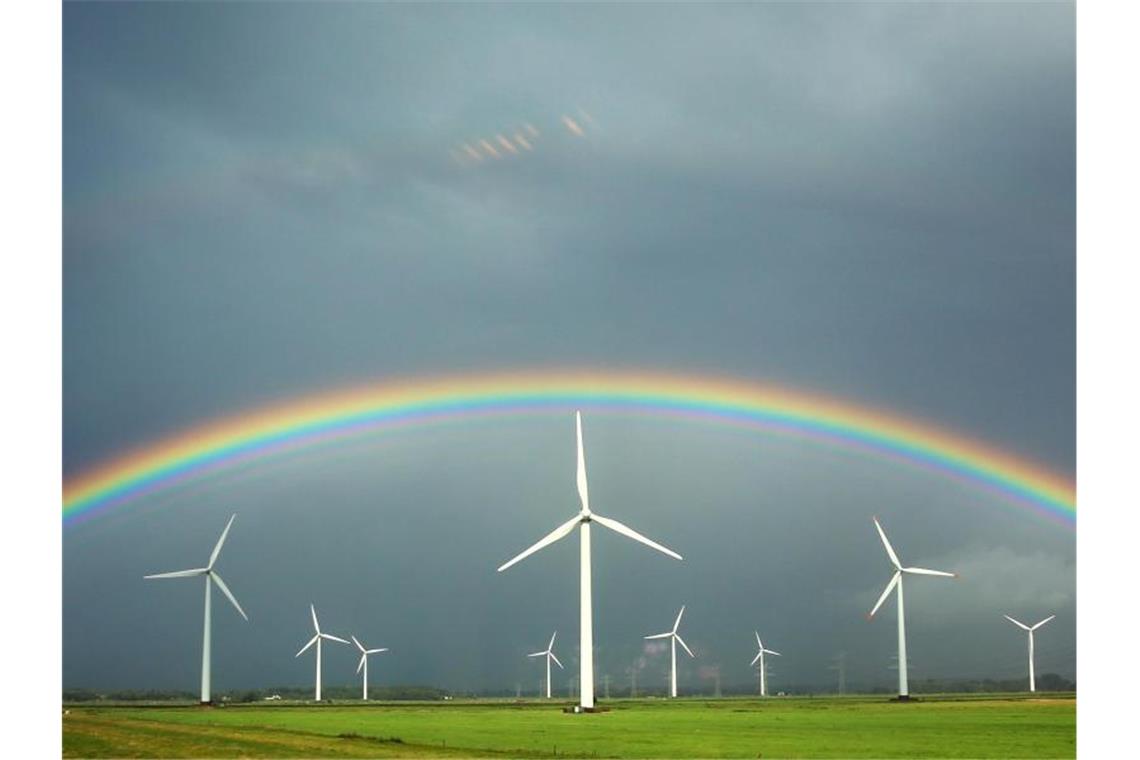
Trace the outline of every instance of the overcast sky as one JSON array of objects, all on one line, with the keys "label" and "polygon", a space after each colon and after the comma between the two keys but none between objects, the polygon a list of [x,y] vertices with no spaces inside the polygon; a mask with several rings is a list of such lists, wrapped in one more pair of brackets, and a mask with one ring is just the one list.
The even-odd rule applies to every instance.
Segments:
[{"label": "overcast sky", "polygon": [[[339,4],[67,3],[64,10],[64,475],[194,424],[272,401],[393,377],[558,366],[715,374],[840,396],[957,430],[1072,477],[1075,468],[1074,7],[1065,4],[605,6]],[[381,436],[161,494],[63,532],[64,685],[197,689],[202,595],[199,581],[142,581],[142,574],[201,566],[230,514],[239,513],[218,568],[251,617],[246,624],[216,595],[213,638],[216,688],[312,683],[312,658],[292,656],[311,634],[307,605],[315,601],[324,628],[393,650],[372,665],[372,683],[415,682],[454,688],[536,688],[542,665],[526,658],[559,629],[557,653],[572,671],[577,643],[577,546],[566,540],[499,576],[493,569],[574,513],[573,419],[558,414]],[[585,419],[592,505],[686,555],[680,564],[611,534],[594,541],[597,673],[663,685],[668,655],[645,650],[639,637],[667,629],[681,604],[689,605],[682,631],[699,659],[682,663],[681,686],[707,686],[698,668],[720,668],[724,684],[749,682],[754,628],[781,653],[770,683],[828,684],[830,658],[847,651],[849,681],[892,681],[894,604],[869,624],[863,619],[891,572],[869,516],[878,513],[904,562],[960,572],[961,580],[908,580],[907,617],[912,676],[1018,677],[1024,670],[1024,635],[1001,617],[1059,617],[1037,636],[1038,672],[1075,673],[1075,544],[1072,532],[959,483],[801,442],[678,423],[597,415]],[[328,647],[326,684],[352,681],[355,657]]]}]

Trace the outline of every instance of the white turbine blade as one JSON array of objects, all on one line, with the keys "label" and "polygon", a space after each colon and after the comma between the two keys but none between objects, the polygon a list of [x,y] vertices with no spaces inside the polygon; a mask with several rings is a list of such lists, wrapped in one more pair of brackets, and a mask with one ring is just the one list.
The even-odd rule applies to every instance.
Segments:
[{"label": "white turbine blade", "polygon": [[679,624],[683,615],[685,608],[684,604],[679,612],[672,630],[674,633],[678,630]]},{"label": "white turbine blade", "polygon": [[318,640],[319,635],[315,635],[294,657],[298,657]]},{"label": "white turbine blade", "polygon": [[1006,619],[1023,629],[1027,631],[1033,630],[1030,627],[1013,618],[1008,615],[1003,615]]},{"label": "white turbine blade", "polygon": [[376,649],[366,650],[365,654],[381,653],[384,652],[389,651],[389,648],[378,648]]},{"label": "white turbine blade", "polygon": [[750,666],[751,666],[755,665],[760,658],[762,653],[763,652],[758,652],[751,662],[750,661]]},{"label": "white turbine blade", "polygon": [[319,624],[315,611],[315,606],[311,603],[311,613],[314,626],[315,630],[319,636],[320,633]]},{"label": "white turbine blade", "polygon": [[682,636],[676,635],[677,640],[689,655],[691,657],[695,657],[692,651],[688,648],[687,644],[683,641]]},{"label": "white turbine blade", "polygon": [[549,654],[545,649],[544,651],[532,653],[528,654],[527,657],[534,657],[545,656]]},{"label": "white turbine blade", "polygon": [[341,638],[325,633],[321,633],[319,636],[326,639],[336,641],[342,643],[349,644],[350,642]]},{"label": "white turbine blade", "polygon": [[356,673],[359,674],[365,663],[367,655],[363,653],[359,662],[358,667],[356,670]]},{"label": "white turbine blade", "polygon": [[783,656],[780,653],[773,650],[769,650],[765,649],[764,651],[767,655],[768,654],[779,656]]},{"label": "white turbine blade", "polygon": [[1031,630],[1035,630],[1056,617],[1055,615],[1050,615],[1049,617],[1039,622],[1032,626]]},{"label": "white turbine blade", "polygon": [[560,526],[533,545],[519,554],[509,561],[499,567],[497,571],[501,572],[506,569],[548,545],[566,536],[580,523],[580,516],[576,516]]},{"label": "white turbine blade", "polygon": [[208,568],[212,568],[215,563],[232,524],[237,514],[231,515],[231,517],[221,535],[210,557],[208,564]]},{"label": "white turbine blade", "polygon": [[564,669],[562,664],[558,659],[552,652],[549,653],[550,656],[558,666],[560,669]]},{"label": "white turbine blade", "polygon": [[210,570],[209,575],[228,599],[235,607],[241,616],[248,621],[248,617],[228,587],[216,572]]},{"label": "white turbine blade", "polygon": [[647,640],[654,639],[659,639],[673,636],[674,635],[672,631],[662,633],[643,637],[643,638]]},{"label": "white turbine blade", "polygon": [[901,575],[901,571],[896,571],[891,580],[883,592],[878,601],[872,610],[868,615],[868,619],[872,618],[877,611],[900,580]]},{"label": "white turbine blade", "polygon": [[947,572],[927,569],[914,567],[901,568],[903,572],[907,573],[949,577],[957,577],[956,573]]},{"label": "white turbine blade", "polygon": [[876,517],[873,518],[874,523],[890,559],[895,566],[897,568],[901,569],[901,564],[894,550],[893,549]]},{"label": "white turbine blade", "polygon": [[762,642],[759,636],[757,631],[754,631],[754,632],[758,647],[762,650],[763,648]]},{"label": "white turbine blade", "polygon": [[681,560],[681,555],[647,538],[621,522],[594,514],[592,520],[614,531],[640,542],[676,559]]},{"label": "white turbine blade", "polygon": [[548,646],[547,651],[551,651],[557,634],[556,630],[551,638],[549,643]]},{"label": "white turbine blade", "polygon": [[579,494],[583,512],[589,513],[588,492],[587,479],[586,475],[580,411],[576,411],[577,444],[577,487]]},{"label": "white turbine blade", "polygon": [[148,575],[144,576],[144,579],[159,579],[200,576],[208,572],[208,568],[200,568],[195,569]]},{"label": "white turbine blade", "polygon": [[354,635],[349,635],[352,641],[362,653],[366,652],[365,648],[359,642]]}]

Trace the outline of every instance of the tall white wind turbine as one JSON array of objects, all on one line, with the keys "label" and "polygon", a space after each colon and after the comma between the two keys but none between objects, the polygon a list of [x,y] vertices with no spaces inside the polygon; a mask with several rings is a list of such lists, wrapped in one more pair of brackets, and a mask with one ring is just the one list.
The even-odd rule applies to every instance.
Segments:
[{"label": "tall white wind turbine", "polygon": [[389,651],[387,648],[366,649],[354,635],[350,637],[361,653],[361,659],[356,672],[359,674],[363,668],[363,694],[362,699],[368,701],[368,672],[367,657],[371,654]]},{"label": "tall white wind turbine", "polygon": [[674,624],[673,628],[669,631],[662,633],[643,637],[647,640],[665,638],[667,637],[671,639],[671,661],[670,696],[676,698],[677,692],[676,644],[679,642],[691,658],[695,656],[685,643],[677,631],[685,608],[684,604],[680,610]]},{"label": "tall white wind turbine", "polygon": [[210,703],[211,699],[211,581],[213,581],[234,606],[242,617],[248,621],[248,617],[218,573],[213,569],[236,514],[232,515],[215,546],[206,567],[144,576],[147,579],[160,579],[205,576],[205,597],[200,700],[204,704]]},{"label": "tall white wind turbine", "polygon": [[899,701],[909,700],[907,674],[904,607],[903,585],[902,580],[903,574],[928,575],[950,577],[958,577],[955,573],[912,567],[903,567],[893,549],[876,517],[873,517],[873,521],[891,562],[895,568],[895,572],[876,604],[867,617],[871,619],[892,591],[897,587],[898,621],[898,661],[899,683]]},{"label": "tall white wind turbine", "polygon": [[587,710],[594,709],[593,652],[591,556],[590,527],[594,522],[679,560],[681,556],[669,549],[652,541],[621,522],[593,513],[589,508],[580,412],[576,412],[577,436],[577,487],[580,498],[581,508],[579,513],[520,554],[498,568],[501,572],[534,553],[568,535],[578,526],[580,537],[580,707]]},{"label": "tall white wind turbine", "polygon": [[544,656],[546,659],[546,698],[551,699],[551,671],[550,664],[552,659],[557,664],[560,669],[564,669],[561,663],[553,653],[552,648],[557,632],[555,631],[550,641],[546,650],[539,652],[528,654],[527,657],[535,657]]},{"label": "tall white wind turbine", "polygon": [[316,671],[315,694],[315,701],[321,701],[321,687],[322,683],[321,672],[322,655],[321,640],[325,639],[342,643],[349,644],[349,641],[343,639],[320,631],[318,620],[315,611],[315,607],[311,604],[311,610],[312,620],[315,631],[315,635],[294,657],[298,657],[302,654],[315,643],[316,645]]},{"label": "tall white wind turbine", "polygon": [[1029,684],[1029,692],[1035,692],[1034,649],[1034,631],[1056,617],[1052,615],[1031,626],[1027,626],[1008,615],[1002,615],[1007,619],[1024,630],[1028,633]]},{"label": "tall white wind turbine", "polygon": [[759,651],[749,665],[755,665],[759,662],[760,696],[767,696],[766,685],[766,668],[764,655],[769,654],[777,656],[783,656],[778,652],[765,648],[759,636],[758,632],[754,631]]}]

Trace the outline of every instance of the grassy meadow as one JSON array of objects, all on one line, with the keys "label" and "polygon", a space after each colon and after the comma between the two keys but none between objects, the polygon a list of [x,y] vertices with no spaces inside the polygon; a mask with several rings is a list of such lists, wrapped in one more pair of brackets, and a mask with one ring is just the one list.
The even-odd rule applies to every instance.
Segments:
[{"label": "grassy meadow", "polygon": [[564,714],[561,702],[499,700],[437,703],[284,703],[215,707],[66,705],[63,717],[63,757],[201,757],[526,757],[887,758],[1043,758],[1076,756],[1076,701],[1074,695],[1003,695],[932,695],[908,704],[893,703],[881,696],[635,700],[607,701],[608,712],[589,715]]}]

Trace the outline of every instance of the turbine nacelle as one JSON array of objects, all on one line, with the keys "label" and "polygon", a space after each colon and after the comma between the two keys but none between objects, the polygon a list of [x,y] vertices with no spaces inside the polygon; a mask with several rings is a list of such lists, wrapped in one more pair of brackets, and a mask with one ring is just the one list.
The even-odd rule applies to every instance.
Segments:
[{"label": "turbine nacelle", "polygon": [[886,536],[877,518],[873,517],[875,526],[890,560],[895,568],[895,572],[870,613],[866,617],[870,621],[889,595],[900,583],[903,574],[925,575],[957,578],[958,574],[954,573],[917,567],[903,567],[895,551]]}]

